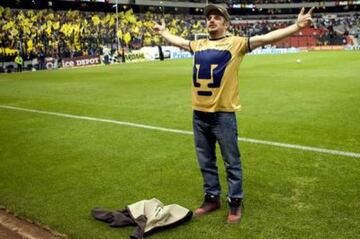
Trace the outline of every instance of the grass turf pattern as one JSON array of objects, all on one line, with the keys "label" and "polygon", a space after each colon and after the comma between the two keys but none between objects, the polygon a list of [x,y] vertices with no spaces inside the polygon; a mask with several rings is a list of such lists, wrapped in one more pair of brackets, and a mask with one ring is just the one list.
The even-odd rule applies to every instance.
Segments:
[{"label": "grass turf pattern", "polygon": [[[193,210],[202,202],[202,179],[196,162],[192,136],[129,127],[4,109],[0,109],[0,204],[19,214],[47,225],[74,238],[127,238],[133,228],[114,229],[92,219],[88,213],[95,206],[117,209],[142,199],[156,197],[166,204],[177,203]],[[244,187],[246,194],[244,219],[240,225],[225,225],[227,211],[225,198],[226,188],[225,177],[220,154],[218,163],[223,188],[222,209],[208,216],[194,220],[177,228],[154,235],[153,238],[355,238],[359,235],[360,212],[358,183],[360,179],[360,162],[358,158],[346,157],[240,142],[244,174]],[[313,52],[281,55],[246,56],[240,71],[240,92],[242,111],[238,113],[239,136],[244,137],[360,153],[360,55],[356,52]],[[174,60],[87,68],[0,75],[0,104],[47,111],[102,118],[191,131],[191,104],[192,60]],[[295,63],[298,58],[302,60],[300,64]]]}]

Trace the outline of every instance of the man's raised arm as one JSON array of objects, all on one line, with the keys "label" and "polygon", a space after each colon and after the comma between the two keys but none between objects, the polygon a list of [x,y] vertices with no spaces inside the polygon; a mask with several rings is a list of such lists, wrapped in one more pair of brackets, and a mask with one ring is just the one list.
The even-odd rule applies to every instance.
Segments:
[{"label": "man's raised arm", "polygon": [[170,43],[181,48],[186,50],[190,50],[189,41],[181,37],[173,35],[168,31],[166,29],[164,20],[163,19],[161,25],[156,22],[154,22],[154,24],[153,29],[155,33],[160,35],[164,38]]},{"label": "man's raised arm", "polygon": [[277,42],[283,39],[292,35],[302,29],[307,27],[311,25],[312,21],[311,15],[315,7],[313,7],[307,12],[309,13],[304,14],[305,10],[306,9],[302,8],[298,16],[296,23],[290,26],[270,32],[264,35],[255,36],[250,38],[250,49],[254,49],[258,47],[266,45]]}]

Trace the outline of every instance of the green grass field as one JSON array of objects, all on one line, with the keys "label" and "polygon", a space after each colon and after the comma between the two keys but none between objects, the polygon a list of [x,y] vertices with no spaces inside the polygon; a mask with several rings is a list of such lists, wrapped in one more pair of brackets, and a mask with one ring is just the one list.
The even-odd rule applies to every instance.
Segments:
[{"label": "green grass field", "polygon": [[[168,61],[106,66],[80,69],[28,72],[0,75],[0,204],[19,215],[44,224],[72,238],[127,238],[132,231],[132,227],[114,229],[90,217],[90,209],[99,206],[111,209],[119,209],[139,200],[156,197],[166,204],[176,203],[193,210],[200,205],[202,198],[202,181],[196,160],[192,136],[115,124],[7,109],[2,106],[13,106],[22,108],[115,120],[167,128],[192,131],[191,91],[192,60]],[[245,142],[240,142],[244,172],[245,212],[241,225],[229,225],[225,223],[227,212],[225,197],[226,189],[223,166],[220,155],[219,164],[223,186],[222,209],[202,218],[197,218],[176,228],[153,235],[153,239],[282,238],[360,238],[360,158],[313,152]],[[240,71],[240,89],[243,109],[238,114],[239,133],[241,137],[314,147],[349,152],[360,153],[360,52],[313,52],[282,55],[246,56]],[[300,65],[294,62],[299,58],[303,61]]]}]

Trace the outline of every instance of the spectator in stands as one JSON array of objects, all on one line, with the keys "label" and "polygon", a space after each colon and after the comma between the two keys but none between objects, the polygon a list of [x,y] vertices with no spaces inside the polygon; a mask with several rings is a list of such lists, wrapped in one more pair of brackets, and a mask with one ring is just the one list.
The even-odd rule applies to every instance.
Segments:
[{"label": "spectator in stands", "polygon": [[235,36],[228,36],[227,32],[230,24],[230,17],[226,9],[220,5],[211,4],[206,6],[204,10],[207,21],[207,28],[209,35],[209,39],[190,41],[175,35],[166,29],[164,20],[161,25],[156,23],[153,28],[155,32],[171,43],[184,49],[194,52],[193,81],[192,92],[193,126],[196,152],[204,183],[204,202],[195,212],[195,216],[201,216],[220,208],[220,196],[221,190],[219,180],[215,151],[216,141],[219,143],[226,170],[228,189],[227,197],[230,210],[227,219],[227,223],[237,223],[241,220],[243,205],[242,172],[238,142],[237,124],[235,112],[240,109],[238,79],[239,66],[246,53],[258,47],[279,41],[310,25],[312,21],[311,15],[314,8],[311,8],[306,15],[303,8],[300,13],[295,24],[269,33],[248,38]]},{"label": "spectator in stands", "polygon": [[[146,44],[151,46],[151,35],[149,31],[152,25],[152,19],[158,15],[148,12],[140,18],[135,15],[131,9],[124,9],[124,11],[119,13],[119,28],[117,33],[115,26],[115,14],[109,13],[105,15],[98,13],[88,13],[76,11],[60,12],[54,12],[48,9],[40,10],[12,10],[8,8],[3,9],[0,5],[0,35],[1,41],[6,49],[16,50],[23,50],[25,55],[39,54],[38,48],[48,49],[44,53],[48,56],[64,58],[65,57],[83,55],[85,51],[89,53],[89,47],[92,47],[91,54],[94,54],[94,50],[101,45],[108,45],[112,44],[116,35],[122,44],[123,43],[131,49],[138,49]],[[203,29],[203,21],[194,22],[194,27],[192,30],[192,25],[184,24],[180,17],[175,17],[167,14],[165,19],[173,19],[171,29],[174,33],[181,32],[183,37],[189,37],[190,34],[195,32],[197,28]],[[161,44],[161,39],[155,39],[155,44]]]}]

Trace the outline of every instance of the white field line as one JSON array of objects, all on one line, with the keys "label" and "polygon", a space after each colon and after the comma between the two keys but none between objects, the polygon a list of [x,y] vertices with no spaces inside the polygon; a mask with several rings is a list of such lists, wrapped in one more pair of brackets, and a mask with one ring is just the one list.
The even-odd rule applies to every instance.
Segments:
[{"label": "white field line", "polygon": [[[85,120],[123,125],[133,127],[149,129],[153,130],[160,131],[175,133],[180,134],[192,135],[194,134],[190,131],[181,130],[168,128],[153,126],[122,121],[107,119],[83,116],[61,113],[31,109],[12,106],[4,105],[0,105],[0,108],[12,110],[20,111],[50,115],[67,118]],[[333,155],[345,156],[349,157],[360,158],[360,153],[341,151],[321,148],[299,145],[291,144],[269,141],[247,138],[238,137],[238,140],[244,142],[267,145],[286,148],[295,149],[305,151],[309,151]]]}]

